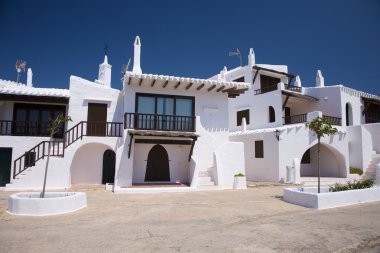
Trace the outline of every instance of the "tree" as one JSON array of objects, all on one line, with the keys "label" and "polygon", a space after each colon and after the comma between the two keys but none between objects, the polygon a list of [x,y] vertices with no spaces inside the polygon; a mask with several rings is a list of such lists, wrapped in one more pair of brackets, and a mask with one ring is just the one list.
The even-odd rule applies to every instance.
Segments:
[{"label": "tree", "polygon": [[338,130],[334,127],[332,127],[331,123],[327,120],[323,118],[319,117],[318,117],[311,121],[312,122],[307,122],[306,125],[310,130],[314,132],[314,135],[316,135],[318,139],[318,189],[318,193],[320,193],[320,141],[321,137],[332,135],[336,134]]},{"label": "tree", "polygon": [[49,163],[50,155],[51,143],[54,137],[54,136],[62,125],[64,123],[69,122],[67,121],[72,121],[70,116],[65,117],[63,114],[59,114],[51,123],[51,127],[48,130],[50,135],[49,136],[50,138],[48,144],[48,151],[46,164],[45,168],[45,172],[43,185],[43,189],[40,196],[42,198],[46,197],[45,196],[45,190],[46,186],[47,174]]}]

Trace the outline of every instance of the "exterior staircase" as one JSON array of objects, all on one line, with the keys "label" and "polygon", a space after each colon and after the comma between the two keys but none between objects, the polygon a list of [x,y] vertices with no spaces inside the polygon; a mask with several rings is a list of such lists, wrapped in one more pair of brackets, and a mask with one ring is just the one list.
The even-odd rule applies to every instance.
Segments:
[{"label": "exterior staircase", "polygon": [[198,189],[203,189],[201,190],[207,189],[211,189],[209,190],[216,188],[213,176],[213,167],[210,167],[205,170],[200,170],[198,173]]},{"label": "exterior staircase", "polygon": [[364,172],[363,178],[366,179],[370,179],[375,180],[376,178],[376,165],[380,163],[380,154],[375,153],[375,154],[372,155],[372,158]]}]

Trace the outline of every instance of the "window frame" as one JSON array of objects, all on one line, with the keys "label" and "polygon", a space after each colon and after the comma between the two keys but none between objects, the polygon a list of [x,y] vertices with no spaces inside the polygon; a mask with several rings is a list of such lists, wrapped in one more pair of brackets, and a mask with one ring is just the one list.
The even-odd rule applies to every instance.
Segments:
[{"label": "window frame", "polygon": [[271,106],[268,107],[269,117],[269,123],[274,123],[276,122],[275,111],[273,107]]},{"label": "window frame", "polygon": [[264,158],[264,141],[262,140],[255,140],[255,158]]}]

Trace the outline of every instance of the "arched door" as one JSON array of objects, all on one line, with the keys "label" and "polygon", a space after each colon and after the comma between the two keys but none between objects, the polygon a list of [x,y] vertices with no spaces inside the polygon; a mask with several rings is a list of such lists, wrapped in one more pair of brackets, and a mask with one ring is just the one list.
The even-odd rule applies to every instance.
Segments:
[{"label": "arched door", "polygon": [[102,184],[110,183],[114,183],[115,171],[115,153],[113,150],[109,149],[105,151],[103,155],[103,165],[102,180]]},{"label": "arched door", "polygon": [[146,170],[145,179],[146,182],[153,181],[170,181],[169,163],[168,154],[166,150],[163,146],[159,145],[156,145],[152,147],[153,148],[149,151]]}]

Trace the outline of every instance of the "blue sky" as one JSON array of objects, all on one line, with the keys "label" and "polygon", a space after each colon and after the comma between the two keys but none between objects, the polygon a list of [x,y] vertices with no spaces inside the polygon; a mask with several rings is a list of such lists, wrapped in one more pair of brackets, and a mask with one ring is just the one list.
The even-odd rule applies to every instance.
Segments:
[{"label": "blue sky", "polygon": [[[109,48],[108,52],[109,62],[113,66],[112,87],[120,88],[121,68],[133,55],[133,42],[136,35],[141,36],[142,48],[141,65],[144,73],[164,74],[189,77],[207,78],[217,73],[225,66],[229,69],[239,65],[238,57],[228,57],[228,52],[239,48],[243,54],[243,62],[247,64],[247,55],[250,47],[254,48],[256,56],[256,63],[289,65],[289,72],[299,74],[304,86],[314,86],[317,69],[321,69],[327,85],[342,84],[357,89],[380,95],[380,0],[330,0],[311,1],[291,0],[245,1],[241,0],[197,1],[164,0],[136,1],[46,1],[0,0],[0,79],[16,80],[15,62],[18,58],[27,61],[27,66],[33,69],[33,84],[38,87],[68,88],[70,75],[76,75],[91,80],[97,78],[98,66],[103,60],[105,43]],[[25,74],[21,80],[25,82]]]}]

